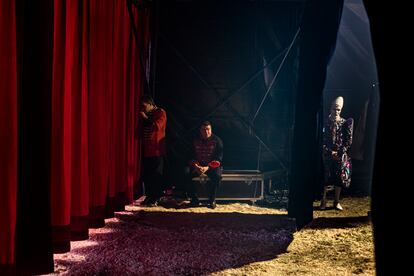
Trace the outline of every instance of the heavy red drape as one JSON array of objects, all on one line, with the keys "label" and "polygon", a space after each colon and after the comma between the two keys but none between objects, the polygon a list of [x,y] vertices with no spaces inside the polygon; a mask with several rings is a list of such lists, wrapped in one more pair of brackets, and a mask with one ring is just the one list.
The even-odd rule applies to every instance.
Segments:
[{"label": "heavy red drape", "polygon": [[[113,216],[115,211],[120,210],[133,199],[133,188],[139,176],[139,139],[136,134],[139,98],[143,91],[145,70],[140,65],[139,59],[141,50],[145,59],[149,59],[149,11],[139,12],[133,7],[136,24],[140,23],[141,44],[137,46],[125,0],[104,1],[96,0],[87,1],[79,0],[68,1],[54,0],[53,9],[53,68],[52,73],[39,67],[38,74],[50,76],[51,96],[51,117],[44,117],[45,123],[51,121],[50,203],[51,221],[54,252],[64,252],[70,250],[70,240],[88,239],[88,228],[104,226],[104,219]],[[24,65],[24,53],[17,48],[16,15],[27,16],[18,9],[13,0],[0,1],[0,180],[0,274],[10,273],[15,267],[16,236],[18,175],[18,123],[21,116],[28,117],[24,109],[18,110],[19,95],[18,88],[19,56]],[[30,53],[32,58],[37,52]]]},{"label": "heavy red drape", "polygon": [[0,106],[0,206],[0,274],[6,274],[5,271],[9,270],[14,263],[16,215],[17,175],[17,92],[17,73],[16,50],[16,27],[15,6],[14,1],[0,1]]},{"label": "heavy red drape", "polygon": [[52,183],[51,187],[52,197],[52,221],[55,252],[68,251],[72,231],[75,238],[87,238],[89,204],[88,141],[88,92],[87,63],[88,59],[87,52],[88,41],[87,14],[88,10],[86,4],[81,1],[54,1],[54,40],[53,73],[52,104]]},{"label": "heavy red drape", "polygon": [[138,99],[143,90],[142,69],[139,65],[139,51],[147,53],[149,42],[149,15],[144,13],[140,19],[136,10],[136,21],[143,22],[142,49],[137,47],[133,33],[125,1],[65,1],[55,0],[54,15],[55,19],[52,110],[52,221],[55,252],[64,252],[70,250],[70,240],[88,239],[88,227],[104,227],[104,219],[113,216],[113,212],[124,208],[133,198],[133,188],[139,175],[138,142],[135,134]]}]

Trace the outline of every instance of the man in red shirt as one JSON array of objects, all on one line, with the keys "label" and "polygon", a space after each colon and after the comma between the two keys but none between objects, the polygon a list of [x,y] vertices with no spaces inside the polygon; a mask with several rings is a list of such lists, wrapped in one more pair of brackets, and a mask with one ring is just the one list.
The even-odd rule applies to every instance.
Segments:
[{"label": "man in red shirt", "polygon": [[143,121],[143,156],[142,160],[143,164],[142,168],[143,168],[142,178],[144,182],[145,193],[146,197],[143,203],[146,205],[156,205],[162,195],[163,181],[164,157],[166,153],[166,146],[165,135],[167,118],[165,110],[156,106],[154,100],[148,95],[144,95],[141,100],[141,110],[139,114]]},{"label": "man in red shirt", "polygon": [[207,183],[208,187],[209,199],[208,207],[213,209],[216,208],[216,204],[215,199],[217,190],[222,178],[222,169],[223,147],[222,140],[217,135],[213,134],[211,124],[209,121],[205,121],[200,127],[199,132],[200,132],[198,137],[193,140],[193,147],[192,158],[190,161],[190,167],[187,171],[187,190],[191,199],[191,206],[199,206],[199,201],[197,195],[197,186],[201,184],[191,181],[194,176],[206,175],[209,179]]}]

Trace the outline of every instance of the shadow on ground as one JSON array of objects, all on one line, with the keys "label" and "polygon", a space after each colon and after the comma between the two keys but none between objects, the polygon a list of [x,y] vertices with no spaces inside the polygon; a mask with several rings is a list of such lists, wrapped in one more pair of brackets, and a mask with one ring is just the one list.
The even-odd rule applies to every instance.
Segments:
[{"label": "shadow on ground", "polygon": [[358,227],[362,224],[369,224],[370,220],[368,216],[356,216],[352,217],[319,217],[314,219],[306,228],[311,229],[325,229],[329,228],[334,229],[357,228]]},{"label": "shadow on ground", "polygon": [[284,253],[293,239],[294,226],[291,221],[284,215],[229,213],[217,213],[211,212],[201,213],[147,210],[143,209],[138,211],[117,213],[115,219],[107,220],[106,227],[92,230],[88,241],[73,243],[71,252],[61,255],[55,260],[57,273],[65,272],[71,275],[204,275],[230,268],[236,268],[251,263],[274,259],[280,254]]}]

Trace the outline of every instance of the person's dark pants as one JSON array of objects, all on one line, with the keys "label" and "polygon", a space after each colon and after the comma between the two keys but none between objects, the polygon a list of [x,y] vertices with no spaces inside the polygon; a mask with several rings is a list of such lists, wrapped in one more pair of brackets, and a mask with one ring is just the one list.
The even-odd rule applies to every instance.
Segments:
[{"label": "person's dark pants", "polygon": [[336,160],[328,160],[330,161],[326,161],[325,165],[328,169],[325,173],[325,186],[329,186],[332,185],[336,187],[343,187],[343,185],[340,174],[341,170],[341,162]]},{"label": "person's dark pants", "polygon": [[153,157],[143,157],[143,179],[145,190],[145,194],[149,199],[153,200],[157,200],[161,197],[163,193],[162,188],[163,190],[163,178],[164,160],[164,156],[157,156]]},{"label": "person's dark pants", "polygon": [[[209,179],[206,184],[207,186],[209,201],[211,202],[215,201],[216,198],[217,190],[221,182],[222,176],[222,168],[218,167],[220,168],[209,168],[209,170],[205,173],[208,177]],[[187,185],[186,190],[188,194],[188,196],[192,199],[198,199],[197,194],[198,186],[201,184],[197,181],[193,181],[192,178],[199,176],[196,172],[192,171],[191,168],[187,167],[185,171],[186,173]]]}]

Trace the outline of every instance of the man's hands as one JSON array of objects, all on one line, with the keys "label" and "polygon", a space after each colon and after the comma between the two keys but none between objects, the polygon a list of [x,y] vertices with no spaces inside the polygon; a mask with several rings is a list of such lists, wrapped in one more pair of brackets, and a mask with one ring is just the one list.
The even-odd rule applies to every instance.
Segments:
[{"label": "man's hands", "polygon": [[149,118],[145,112],[144,111],[140,111],[139,114],[143,119],[148,119]]},{"label": "man's hands", "polygon": [[196,171],[198,175],[200,175],[204,174],[208,171],[209,167],[207,166],[200,166],[199,164],[195,164],[194,167],[195,167],[195,171]]},{"label": "man's hands", "polygon": [[332,156],[333,160],[340,160],[340,156],[339,158],[338,153],[337,151],[332,151]]}]

